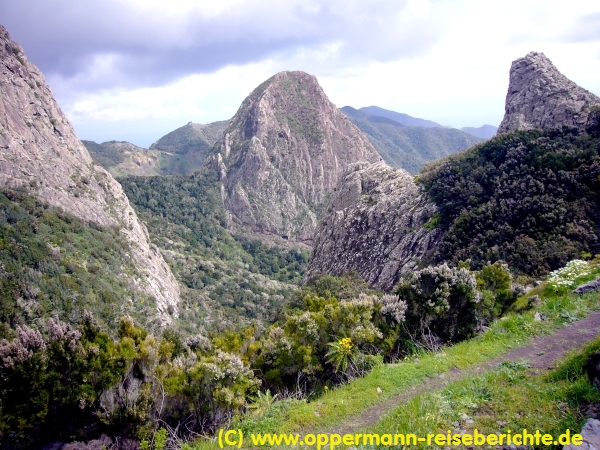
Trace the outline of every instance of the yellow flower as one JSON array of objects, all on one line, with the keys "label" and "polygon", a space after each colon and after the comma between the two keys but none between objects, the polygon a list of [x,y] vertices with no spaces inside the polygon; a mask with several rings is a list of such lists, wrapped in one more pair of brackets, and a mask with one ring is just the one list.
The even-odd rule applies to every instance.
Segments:
[{"label": "yellow flower", "polygon": [[349,351],[352,349],[353,345],[351,338],[344,338],[340,340],[340,347],[345,351]]}]

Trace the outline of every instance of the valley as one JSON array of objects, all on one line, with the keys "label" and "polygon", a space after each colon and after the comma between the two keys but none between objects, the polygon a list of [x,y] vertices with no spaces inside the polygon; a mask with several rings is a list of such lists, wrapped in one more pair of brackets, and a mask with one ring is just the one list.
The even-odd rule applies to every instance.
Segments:
[{"label": "valley", "polygon": [[[475,423],[491,433],[497,421],[514,428],[538,419],[551,431],[580,427],[586,405],[599,403],[598,393],[585,378],[583,357],[565,357],[566,348],[590,355],[597,350],[599,292],[577,295],[571,290],[600,276],[600,98],[565,78],[544,54],[531,52],[511,66],[505,115],[500,127],[450,129],[437,123],[377,107],[337,109],[314,76],[301,71],[281,71],[261,83],[247,96],[231,119],[207,124],[189,123],[163,136],[147,149],[122,141],[79,141],[39,70],[28,61],[22,48],[0,27],[2,74],[0,78],[0,342],[0,448],[62,448],[76,441],[122,448],[215,448],[211,437],[226,425],[254,432],[351,431],[360,428],[413,430],[471,429]],[[497,376],[506,390],[527,388],[528,377],[547,390],[536,409],[514,417],[514,405],[491,386]],[[431,410],[432,423],[414,423],[401,410],[408,404],[413,417],[426,416],[420,401]],[[496,407],[513,415],[508,418],[490,412]],[[546,375],[564,390],[555,393]],[[550,345],[568,341],[556,354]],[[564,366],[546,373],[558,359]],[[480,395],[469,403],[467,391]]]}]

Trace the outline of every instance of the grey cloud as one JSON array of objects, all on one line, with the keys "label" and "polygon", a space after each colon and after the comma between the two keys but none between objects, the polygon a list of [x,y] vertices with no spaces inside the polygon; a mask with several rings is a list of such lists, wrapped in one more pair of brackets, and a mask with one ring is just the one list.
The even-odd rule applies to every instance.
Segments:
[{"label": "grey cloud", "polygon": [[[314,9],[306,8],[306,2],[247,2],[216,16],[208,17],[197,10],[181,20],[171,17],[160,17],[148,11],[140,12],[125,2],[116,0],[81,2],[69,0],[21,0],[0,2],[0,21],[24,48],[29,58],[50,77],[73,83],[73,88],[92,90],[100,88],[150,86],[159,85],[193,73],[213,72],[227,65],[239,65],[263,60],[270,57],[290,58],[300,50],[314,48],[334,42],[343,43],[337,59],[327,63],[340,65],[359,62],[385,61],[422,54],[441,38],[441,29],[428,25],[427,19],[401,23],[398,18],[407,1],[383,0],[364,2],[320,0]],[[111,56],[111,66],[104,72],[94,74],[94,61],[103,56]]]}]

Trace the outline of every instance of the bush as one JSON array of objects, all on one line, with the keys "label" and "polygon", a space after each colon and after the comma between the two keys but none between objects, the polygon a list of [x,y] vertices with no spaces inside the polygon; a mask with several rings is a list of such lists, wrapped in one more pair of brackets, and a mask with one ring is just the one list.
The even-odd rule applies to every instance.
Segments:
[{"label": "bush", "polygon": [[424,337],[432,334],[446,342],[455,342],[466,339],[474,335],[479,325],[478,316],[478,305],[482,296],[477,290],[477,284],[474,274],[465,268],[452,268],[444,264],[439,266],[429,267],[415,272],[401,282],[396,289],[400,301],[406,303],[404,330],[408,338],[415,342],[422,341]]}]

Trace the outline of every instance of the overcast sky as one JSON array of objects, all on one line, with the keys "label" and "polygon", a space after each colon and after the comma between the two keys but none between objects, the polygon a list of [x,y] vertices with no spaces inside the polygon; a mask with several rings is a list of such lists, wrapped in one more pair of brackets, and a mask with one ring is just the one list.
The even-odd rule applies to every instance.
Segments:
[{"label": "overcast sky", "polygon": [[302,70],[315,75],[332,102],[339,106],[360,107],[374,105],[459,128],[465,126],[498,125],[502,118],[511,61],[532,51],[544,52],[563,74],[590,91],[600,96],[600,1],[424,0],[283,0],[279,1],[211,0],[0,0],[0,22],[22,46],[30,60],[42,69],[62,108],[72,122],[80,138],[102,142],[108,140],[125,140],[144,147],[188,121],[204,123],[231,118],[245,97],[261,82],[281,70]]}]

